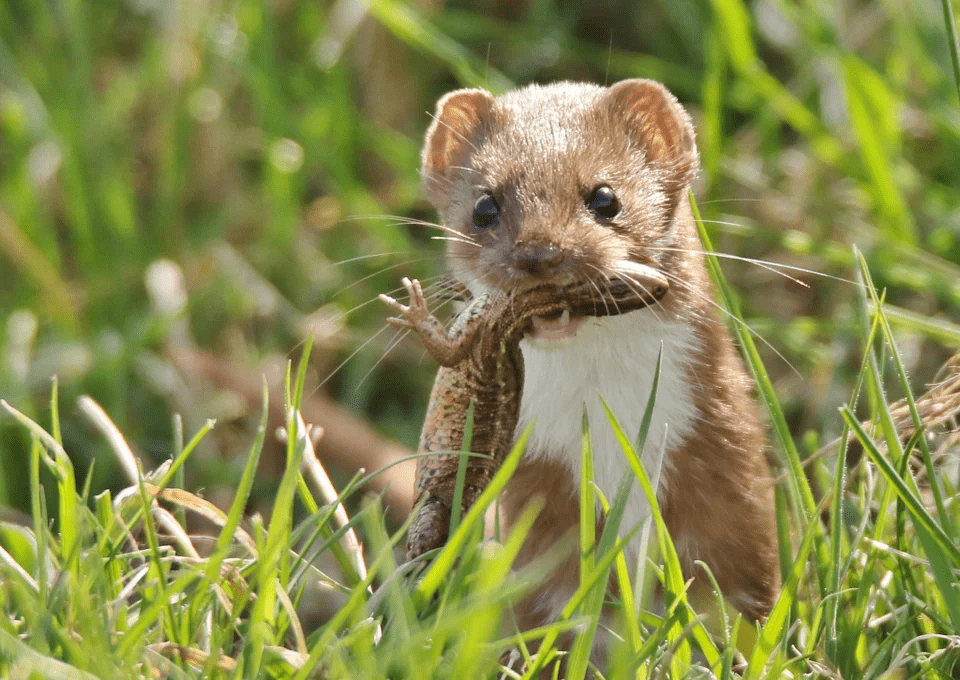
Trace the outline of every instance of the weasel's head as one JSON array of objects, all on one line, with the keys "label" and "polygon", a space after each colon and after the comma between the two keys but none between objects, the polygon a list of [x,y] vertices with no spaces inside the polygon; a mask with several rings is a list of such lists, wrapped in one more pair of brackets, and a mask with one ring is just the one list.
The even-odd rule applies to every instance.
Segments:
[{"label": "weasel's head", "polygon": [[463,235],[450,242],[449,252],[451,272],[475,293],[491,290],[520,290],[548,282],[561,287],[586,282],[597,292],[597,309],[614,307],[625,286],[666,308],[689,278],[686,263],[698,246],[686,196],[699,165],[692,124],[685,110],[661,84],[647,80],[626,80],[607,88],[587,84],[559,83],[547,86],[529,86],[497,98],[482,89],[452,91],[440,100],[424,146],[422,173],[428,196],[448,226]]}]

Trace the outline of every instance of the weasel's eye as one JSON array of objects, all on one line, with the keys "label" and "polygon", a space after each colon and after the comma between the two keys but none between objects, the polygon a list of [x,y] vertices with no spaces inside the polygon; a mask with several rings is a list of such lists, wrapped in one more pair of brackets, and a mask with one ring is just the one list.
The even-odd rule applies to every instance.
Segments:
[{"label": "weasel's eye", "polygon": [[476,202],[474,206],[472,218],[473,224],[479,228],[488,228],[494,226],[498,223],[500,214],[500,207],[491,193],[484,193]]},{"label": "weasel's eye", "polygon": [[621,205],[619,200],[610,186],[602,185],[592,191],[586,200],[586,204],[589,210],[594,213],[597,217],[604,219],[611,219],[617,215],[621,209]]}]

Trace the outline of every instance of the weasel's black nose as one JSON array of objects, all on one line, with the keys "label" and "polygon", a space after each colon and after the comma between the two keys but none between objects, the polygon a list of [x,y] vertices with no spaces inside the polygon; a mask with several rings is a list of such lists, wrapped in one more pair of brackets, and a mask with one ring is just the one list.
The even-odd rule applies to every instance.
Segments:
[{"label": "weasel's black nose", "polygon": [[517,269],[533,276],[542,277],[552,274],[555,270],[564,260],[564,252],[558,247],[547,244],[518,244],[514,248],[512,254],[513,263]]}]

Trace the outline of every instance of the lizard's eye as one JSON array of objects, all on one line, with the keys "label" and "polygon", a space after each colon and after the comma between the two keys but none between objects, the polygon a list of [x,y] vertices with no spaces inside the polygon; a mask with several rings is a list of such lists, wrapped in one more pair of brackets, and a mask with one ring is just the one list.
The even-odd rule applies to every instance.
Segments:
[{"label": "lizard's eye", "polygon": [[486,229],[498,225],[500,214],[500,207],[491,193],[484,193],[476,202],[474,206],[472,218],[473,224],[478,228]]},{"label": "lizard's eye", "polygon": [[600,185],[590,193],[585,202],[588,209],[596,216],[601,219],[608,220],[613,218],[621,211],[621,205],[619,200],[612,188],[606,185]]}]

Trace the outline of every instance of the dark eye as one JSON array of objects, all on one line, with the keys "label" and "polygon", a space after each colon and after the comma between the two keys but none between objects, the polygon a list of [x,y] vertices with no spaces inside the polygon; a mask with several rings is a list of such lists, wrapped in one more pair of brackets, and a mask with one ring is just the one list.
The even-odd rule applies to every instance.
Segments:
[{"label": "dark eye", "polygon": [[478,228],[488,228],[494,226],[498,223],[500,214],[500,208],[492,194],[484,193],[476,202],[474,206],[472,218],[473,224]]},{"label": "dark eye", "polygon": [[620,212],[621,208],[620,202],[612,188],[606,185],[601,185],[592,191],[586,200],[586,204],[589,210],[602,219],[612,219]]}]

